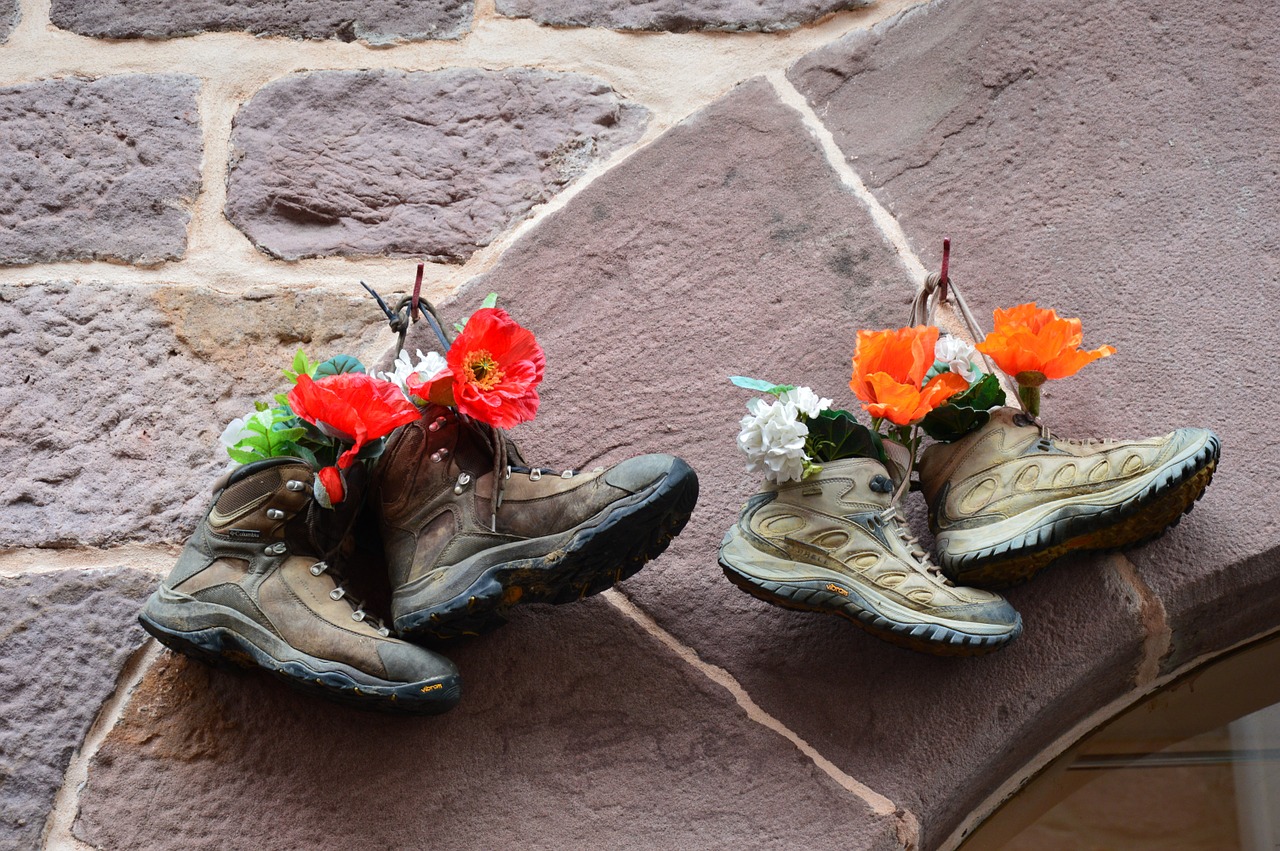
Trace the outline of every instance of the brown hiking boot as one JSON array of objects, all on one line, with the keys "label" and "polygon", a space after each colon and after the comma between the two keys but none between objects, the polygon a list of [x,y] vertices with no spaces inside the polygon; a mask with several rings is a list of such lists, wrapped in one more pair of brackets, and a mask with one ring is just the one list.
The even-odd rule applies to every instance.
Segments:
[{"label": "brown hiking boot", "polygon": [[274,458],[242,466],[216,486],[213,505],[186,545],[172,573],[147,602],[139,620],[148,631],[168,647],[208,662],[265,669],[296,688],[363,708],[429,714],[447,711],[459,701],[461,683],[456,667],[446,658],[395,638],[348,597],[329,566],[358,507],[360,464],[348,471],[348,499],[337,511],[320,508],[313,495],[313,471],[304,461],[288,458]]},{"label": "brown hiking boot", "polygon": [[719,560],[728,579],[749,594],[781,607],[839,615],[888,642],[937,655],[976,655],[994,651],[1016,638],[1023,630],[1020,615],[1002,598],[990,592],[954,586],[929,560],[927,554],[907,532],[907,525],[894,500],[896,485],[885,466],[875,459],[857,458],[822,463],[821,470],[798,482],[768,483],[745,504],[738,522],[724,535]]},{"label": "brown hiking boot", "polygon": [[1210,430],[1187,428],[1144,440],[1066,440],[1054,437],[1034,419],[1012,408],[993,411],[988,424],[952,443],[931,445],[924,451],[918,471],[942,568],[957,582],[998,588],[1023,582],[1061,556],[1073,550],[1108,550],[1143,542],[1162,533],[1194,505],[1210,482],[1220,454],[1219,440]]},{"label": "brown hiking boot", "polygon": [[516,603],[568,603],[599,592],[637,572],[645,562],[659,555],[686,524],[698,496],[697,476],[685,462],[669,455],[645,455],[593,473],[556,472],[525,466],[514,446],[500,432],[448,408],[429,404],[421,419],[394,432],[376,469],[371,505],[378,513],[392,589],[392,614],[396,631],[404,636],[450,638],[484,632],[504,622],[504,613]]}]

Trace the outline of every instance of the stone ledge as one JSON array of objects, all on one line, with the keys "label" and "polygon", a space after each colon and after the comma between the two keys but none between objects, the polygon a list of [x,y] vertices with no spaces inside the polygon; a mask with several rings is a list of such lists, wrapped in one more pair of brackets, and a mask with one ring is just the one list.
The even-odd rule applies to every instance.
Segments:
[{"label": "stone ledge", "polygon": [[177,74],[136,74],[89,79],[73,78],[41,81],[0,89],[0,176],[0,233],[4,238],[0,266],[89,258],[150,265],[185,255],[190,207],[200,189],[201,134],[196,98],[200,83],[195,77]]},{"label": "stone ledge", "polygon": [[92,4],[72,0],[53,0],[50,15],[53,25],[86,36],[117,39],[137,38],[160,39],[193,35],[204,32],[242,31],[260,36],[281,36],[296,39],[333,39],[346,42],[361,41],[374,45],[461,37],[469,30],[473,9],[473,0],[228,0],[222,3],[215,0],[96,0]]},{"label": "stone ledge", "polygon": [[423,257],[460,263],[613,150],[640,138],[648,111],[623,101],[605,82],[585,75],[520,69],[497,72],[472,68],[432,72],[332,71],[297,74],[262,87],[235,118],[226,215],[264,252],[283,259],[334,255]]}]

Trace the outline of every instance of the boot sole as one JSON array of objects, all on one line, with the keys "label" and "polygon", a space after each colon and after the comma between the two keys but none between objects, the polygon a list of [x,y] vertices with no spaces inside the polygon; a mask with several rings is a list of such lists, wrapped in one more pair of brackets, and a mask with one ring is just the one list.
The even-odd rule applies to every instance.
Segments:
[{"label": "boot sole", "polygon": [[227,671],[263,670],[295,690],[359,709],[406,715],[433,715],[443,713],[457,705],[461,695],[461,678],[457,675],[404,684],[390,683],[379,685],[359,681],[340,671],[316,669],[299,660],[280,660],[236,632],[226,627],[212,627],[191,631],[175,630],[156,621],[144,611],[138,618],[143,628],[169,649]]},{"label": "boot sole", "polygon": [[838,583],[815,579],[781,582],[757,577],[735,566],[725,558],[725,549],[734,533],[731,528],[722,545],[719,563],[727,579],[738,588],[758,599],[784,609],[835,615],[849,621],[877,638],[901,647],[938,656],[967,657],[986,655],[1000,649],[1021,635],[1023,626],[1020,617],[1013,628],[1004,633],[990,634],[968,633],[939,624],[899,622],[887,617],[864,599],[848,581]]},{"label": "boot sole", "polygon": [[546,554],[500,562],[485,569],[465,590],[445,602],[396,617],[394,626],[399,635],[410,640],[434,639],[445,641],[482,634],[506,623],[506,611],[518,604],[533,603],[566,604],[597,594],[635,574],[649,561],[660,555],[688,522],[698,498],[698,480],[693,470],[678,458],[664,479],[642,500],[606,512],[574,530],[555,536],[555,541],[569,540]]},{"label": "boot sole", "polygon": [[1023,584],[1058,559],[1072,552],[1084,551],[1109,552],[1147,543],[1160,537],[1180,522],[1182,516],[1190,512],[1210,484],[1220,456],[1220,444],[1215,436],[1206,443],[1204,450],[1186,461],[1163,481],[1158,481],[1125,502],[1092,515],[1062,518],[1042,526],[1017,539],[957,557],[939,552],[939,562],[946,574],[959,584],[999,590]]}]

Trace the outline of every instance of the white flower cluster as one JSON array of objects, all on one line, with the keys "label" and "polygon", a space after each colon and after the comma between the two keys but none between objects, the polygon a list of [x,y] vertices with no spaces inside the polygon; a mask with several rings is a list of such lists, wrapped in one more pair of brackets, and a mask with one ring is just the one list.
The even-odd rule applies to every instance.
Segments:
[{"label": "white flower cluster", "polygon": [[957,337],[950,335],[943,335],[938,338],[935,348],[935,359],[947,364],[951,372],[961,375],[967,381],[972,384],[982,376],[983,372],[978,363],[978,354],[975,347]]},{"label": "white flower cluster", "polygon": [[415,365],[411,360],[406,350],[401,350],[394,362],[392,371],[380,373],[377,377],[395,384],[410,401],[414,401],[408,388],[407,380],[416,373],[422,382],[429,381],[446,368],[447,362],[443,356],[435,352],[431,352],[425,355],[419,350],[415,351],[419,360]]},{"label": "white flower cluster", "polygon": [[747,470],[754,473],[763,472],[767,480],[777,483],[802,480],[809,459],[804,449],[809,430],[802,418],[816,417],[821,411],[830,407],[832,400],[818,397],[809,387],[799,387],[781,393],[775,403],[756,398],[748,404],[749,414],[742,419],[737,444],[747,458]]}]

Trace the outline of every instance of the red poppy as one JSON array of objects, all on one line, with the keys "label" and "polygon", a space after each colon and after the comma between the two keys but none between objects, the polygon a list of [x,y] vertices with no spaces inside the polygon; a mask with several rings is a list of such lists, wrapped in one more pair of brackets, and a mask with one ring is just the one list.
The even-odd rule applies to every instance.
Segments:
[{"label": "red poppy", "polygon": [[301,418],[315,425],[328,436],[353,445],[338,458],[337,466],[342,469],[349,468],[365,444],[388,434],[396,428],[419,418],[419,412],[395,384],[361,373],[350,372],[325,377],[316,382],[305,374],[299,375],[297,383],[288,394],[289,407]]},{"label": "red poppy", "polygon": [[345,492],[341,472],[337,467],[323,467],[318,474],[321,483],[332,505],[337,505],[345,499]]},{"label": "red poppy", "polygon": [[932,365],[939,332],[933,325],[875,332],[859,331],[850,389],[865,403],[862,407],[874,417],[886,419],[900,426],[910,425],[919,421],[954,395],[968,389],[969,383],[962,376],[949,372],[938,374],[925,385],[923,378]]},{"label": "red poppy", "polygon": [[429,397],[433,403],[455,406],[460,412],[496,427],[507,428],[532,419],[538,410],[539,400],[536,388],[543,378],[545,356],[534,335],[511,319],[505,311],[495,308],[482,308],[474,313],[459,336],[453,342],[446,356],[448,367],[431,382]]}]

